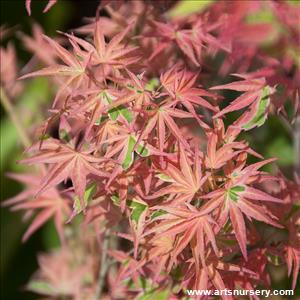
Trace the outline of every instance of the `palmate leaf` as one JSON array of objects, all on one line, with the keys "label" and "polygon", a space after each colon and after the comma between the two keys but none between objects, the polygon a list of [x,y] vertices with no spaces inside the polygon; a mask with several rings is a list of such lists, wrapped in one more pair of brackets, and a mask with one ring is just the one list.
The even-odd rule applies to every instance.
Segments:
[{"label": "palmate leaf", "polygon": [[146,37],[154,37],[158,39],[157,49],[155,49],[150,57],[150,61],[165,49],[171,48],[175,45],[179,48],[186,57],[196,66],[200,66],[202,50],[206,45],[219,49],[219,48],[229,52],[229,48],[223,45],[225,44],[220,42],[210,33],[211,29],[202,27],[202,21],[200,18],[199,23],[195,22],[193,28],[189,29],[181,28],[180,23],[173,22],[165,23],[160,22],[155,20],[152,20],[149,22],[153,30],[144,35]]},{"label": "palmate leaf", "polygon": [[157,136],[158,140],[158,144],[159,150],[162,154],[164,152],[165,144],[168,132],[169,131],[186,149],[190,149],[190,147],[173,118],[193,118],[193,114],[173,108],[171,108],[172,104],[165,104],[160,107],[153,112],[151,112],[151,117],[147,121],[144,128],[140,133],[138,139],[142,141],[144,140],[149,141],[152,133]]},{"label": "palmate leaf", "polygon": [[16,211],[19,210],[24,210],[28,213],[34,213],[35,215],[30,225],[23,236],[23,241],[25,241],[37,230],[48,221],[53,218],[57,232],[61,241],[65,242],[64,234],[64,230],[63,226],[66,220],[67,216],[69,216],[71,211],[69,200],[61,196],[55,188],[49,188],[47,192],[41,193],[37,196],[36,195],[40,187],[40,178],[42,174],[9,174],[10,177],[26,185],[27,189],[16,196],[7,200],[2,203],[3,206],[10,206],[12,210]]},{"label": "palmate leaf", "polygon": [[160,80],[162,85],[166,90],[171,97],[173,102],[180,103],[183,108],[187,110],[203,129],[208,130],[210,127],[202,120],[202,116],[196,111],[198,108],[202,108],[207,109],[211,111],[215,112],[219,110],[203,97],[208,97],[214,99],[218,98],[213,94],[208,92],[195,86],[198,75],[199,74],[190,72],[185,69],[180,69],[176,64],[175,66],[161,75]]},{"label": "palmate leaf", "polygon": [[[108,113],[108,114],[112,120],[117,120],[118,116],[120,115],[127,120],[128,123],[132,123],[134,114],[133,111],[138,111],[150,104],[152,96],[150,92],[146,88],[146,84],[141,79],[125,68],[126,72],[130,78],[129,80],[120,80],[123,87],[123,91],[116,96],[112,96],[108,91],[102,91],[101,94],[105,106],[99,110],[100,113]],[[118,81],[116,78],[114,80]]]},{"label": "palmate leaf", "polygon": [[220,117],[227,113],[235,111],[248,107],[250,107],[250,111],[244,113],[237,125],[242,127],[243,129],[247,130],[251,129],[256,126],[261,126],[265,122],[267,115],[267,109],[270,101],[269,97],[274,91],[274,89],[267,85],[264,78],[260,78],[256,79],[246,79],[243,81],[234,82],[229,84],[217,86],[210,88],[213,90],[226,89],[245,92],[237,98],[225,108],[214,116],[214,118]]},{"label": "palmate leaf", "polygon": [[131,53],[138,48],[121,43],[125,37],[132,28],[134,23],[131,23],[122,31],[117,34],[106,44],[105,37],[103,31],[101,27],[100,21],[97,21],[95,25],[94,36],[93,43],[89,43],[83,39],[73,36],[75,35],[65,34],[74,43],[78,45],[77,49],[79,54],[85,53],[81,49],[88,53],[92,53],[91,60],[91,64],[97,66],[101,65],[103,67],[108,66],[114,69],[124,68],[129,65],[136,63],[141,58]]},{"label": "palmate leaf", "polygon": [[[203,176],[202,174],[201,165],[198,153],[195,153],[193,160],[189,159],[186,152],[183,147],[184,146],[179,145],[180,150],[179,165],[175,167],[173,164],[169,163],[162,169],[157,168],[158,173],[157,175],[163,182],[167,182],[171,184],[164,187],[159,187],[159,190],[155,192],[150,196],[146,198],[152,199],[156,199],[163,196],[173,196],[173,201],[177,203],[189,203],[198,192],[206,181],[210,173],[208,173]],[[192,168],[192,164],[194,167]]]},{"label": "palmate leaf", "polygon": [[44,35],[44,38],[52,48],[56,54],[59,58],[65,65],[60,64],[56,64],[28,74],[23,75],[18,79],[23,79],[40,76],[62,76],[68,78],[60,87],[56,95],[54,101],[53,106],[54,108],[60,96],[65,90],[71,86],[77,88],[81,86],[88,78],[86,73],[86,69],[90,60],[90,54],[88,53],[82,56],[77,55],[67,50],[60,45],[54,40]]},{"label": "palmate leaf", "polygon": [[268,212],[264,207],[252,203],[248,200],[277,202],[275,203],[282,203],[282,200],[278,199],[252,187],[244,185],[236,185],[229,188],[222,188],[201,197],[205,199],[211,199],[199,210],[205,214],[210,212],[218,206],[220,207],[221,213],[221,218],[220,222],[224,225],[229,217],[233,226],[234,231],[244,257],[247,261],[246,240],[246,228],[243,216],[244,213],[251,221],[252,218],[266,223],[279,228],[283,227],[277,222],[275,217]]},{"label": "palmate leaf", "polygon": [[66,65],[56,65],[48,67],[39,71],[33,72],[22,76],[18,79],[23,79],[31,77],[40,76],[51,76],[55,75],[62,76],[70,76],[74,79],[79,76],[83,74],[85,71],[86,66],[88,62],[88,57],[82,57],[80,60],[78,57],[61,46],[54,40],[44,35],[44,38],[50,45],[54,50],[57,55]]},{"label": "palmate leaf", "polygon": [[254,102],[258,100],[261,93],[260,91],[249,91],[251,92],[246,92],[237,98],[228,106],[214,116],[214,118],[218,118],[230,112],[236,111],[244,108],[250,105]]},{"label": "palmate leaf", "polygon": [[205,99],[202,97],[209,97],[215,99],[216,95],[195,86],[196,81],[199,73],[194,73],[190,72],[185,69],[181,70],[176,64],[175,66],[160,76],[161,83],[170,95],[184,104],[187,102],[194,106],[198,106],[206,108],[212,111],[216,111],[216,108]]},{"label": "palmate leaf", "polygon": [[[24,159],[20,162],[27,164],[40,164],[42,163],[53,164],[48,173],[42,180],[37,195],[56,185],[70,178],[71,179],[76,193],[81,201],[83,201],[86,184],[86,177],[91,174],[104,178],[110,177],[109,175],[105,170],[101,170],[95,167],[106,160],[103,158],[97,158],[86,153],[77,151],[53,139],[49,139],[44,142],[43,147],[38,154],[26,159]],[[85,206],[83,202],[81,206]]]},{"label": "palmate leaf", "polygon": [[218,145],[218,138],[217,134],[213,133],[208,134],[207,151],[207,157],[206,155],[205,161],[207,168],[216,169],[217,169],[223,166],[230,160],[236,156],[240,153],[244,151],[247,151],[247,146],[242,142],[238,142],[224,143],[221,148]]},{"label": "palmate leaf", "polygon": [[[206,261],[205,265],[200,265],[195,262],[189,269],[185,276],[189,282],[189,287],[195,289],[206,290],[213,286],[217,290],[222,290],[226,289],[226,285],[223,279],[224,273],[234,278],[236,272],[237,274],[241,274],[241,276],[252,276],[253,278],[257,278],[256,273],[244,267],[227,262],[223,262],[211,251],[206,257]],[[222,299],[229,300],[234,300],[231,296],[220,295]]]},{"label": "palmate leaf", "polygon": [[201,215],[196,209],[190,210],[185,208],[166,206],[168,205],[160,205],[155,207],[155,212],[162,212],[153,220],[160,220],[155,226],[147,231],[144,235],[155,234],[153,240],[159,239],[165,236],[176,237],[176,242],[174,247],[171,252],[171,260],[170,265],[173,265],[176,261],[177,257],[187,246],[189,243],[191,248],[196,247],[200,252],[196,251],[199,258],[200,256],[203,264],[205,260],[205,247],[210,242],[216,254],[218,251],[215,238],[215,233],[214,228],[216,224],[214,220],[208,215]]}]

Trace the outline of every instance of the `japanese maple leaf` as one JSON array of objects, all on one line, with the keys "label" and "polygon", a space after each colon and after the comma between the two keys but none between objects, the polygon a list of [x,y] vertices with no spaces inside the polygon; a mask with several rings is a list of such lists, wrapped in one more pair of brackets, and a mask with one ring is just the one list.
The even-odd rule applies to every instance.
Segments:
[{"label": "japanese maple leaf", "polygon": [[[242,260],[240,263],[240,265],[256,273],[254,277],[252,273],[240,272],[234,276],[229,273],[223,276],[224,282],[229,285],[229,289],[235,289],[236,287],[240,287],[247,290],[254,290],[260,282],[267,286],[270,284],[270,276],[268,272],[267,273],[268,258],[266,253],[267,249],[263,248],[258,248],[250,251],[248,261]],[[253,297],[254,300],[259,300],[259,297]]]},{"label": "japanese maple leaf", "polygon": [[[129,276],[138,270],[141,271],[144,266],[147,265],[147,269],[152,269],[153,265],[154,267],[152,271],[154,273],[153,280],[157,281],[160,276],[162,271],[166,270],[166,267],[170,259],[170,256],[172,252],[174,244],[174,236],[162,236],[158,238],[154,235],[153,237],[149,238],[149,236],[144,235],[143,238],[144,240],[147,239],[146,244],[147,244],[148,252],[144,253],[139,261],[127,271],[127,276]],[[156,213],[154,211],[153,215]]]},{"label": "japanese maple leaf", "polygon": [[165,236],[177,237],[174,247],[171,251],[171,260],[169,266],[169,271],[176,260],[177,256],[190,244],[190,247],[196,251],[195,255],[195,259],[201,258],[203,264],[205,264],[205,249],[208,243],[210,242],[216,254],[218,251],[215,238],[215,233],[214,227],[217,225],[210,215],[201,215],[197,209],[190,205],[189,209],[182,207],[172,207],[169,205],[160,205],[155,207],[154,208],[158,211],[162,211],[161,215],[153,220],[160,220],[154,227],[146,231],[145,235],[155,233],[155,239],[159,239]]},{"label": "japanese maple leaf", "polygon": [[43,36],[53,49],[58,57],[60,58],[65,65],[59,64],[55,64],[40,70],[21,76],[19,79],[22,79],[39,76],[61,76],[68,77],[68,80],[64,81],[57,94],[56,95],[53,106],[55,106],[57,100],[62,92],[67,88],[72,85],[76,89],[84,82],[88,79],[88,75],[86,73],[86,69],[88,64],[90,60],[90,55],[88,54],[79,57],[75,54],[72,53],[61,46],[57,42],[47,36]]},{"label": "japanese maple leaf", "polygon": [[[87,176],[92,174],[106,179],[109,176],[107,172],[99,169],[99,164],[106,160],[104,159],[95,157],[89,154],[92,151],[77,151],[64,144],[61,143],[57,140],[52,139],[44,141],[42,149],[35,155],[29,158],[23,160],[20,162],[27,164],[39,164],[44,163],[53,165],[49,170],[42,180],[39,188],[37,194],[38,195],[50,188],[70,178],[71,179],[76,193],[80,199],[83,199],[87,181]],[[33,149],[37,147],[36,145]]]},{"label": "japanese maple leaf", "polygon": [[55,51],[53,47],[49,47],[47,40],[45,40],[44,36],[44,32],[41,26],[37,24],[33,24],[32,29],[32,36],[28,35],[26,35],[20,32],[20,36],[23,43],[26,48],[27,49],[35,55],[39,60],[47,65],[54,65],[55,63]]},{"label": "japanese maple leaf", "polygon": [[191,31],[179,29],[178,25],[174,23],[175,24],[169,24],[156,21],[151,21],[150,25],[156,30],[152,33],[149,33],[149,37],[150,36],[158,37],[160,40],[158,45],[151,56],[150,60],[156,56],[167,47],[172,46],[173,43],[177,45],[177,46],[196,66],[200,66],[201,52],[203,46],[201,40]]},{"label": "japanese maple leaf", "polygon": [[[167,163],[166,167],[161,170],[160,169],[156,170],[158,171],[157,177],[163,182],[172,183],[164,187],[159,187],[159,190],[150,196],[146,197],[149,199],[155,199],[165,195],[169,195],[174,197],[173,201],[176,203],[181,202],[181,203],[185,202],[189,203],[199,191],[209,175],[202,176],[201,165],[199,153],[195,152],[194,163],[192,163],[190,159],[189,160],[186,152],[181,145],[179,145],[180,149],[179,158],[179,166],[177,167],[171,163]],[[194,166],[192,169],[192,165]]]},{"label": "japanese maple leaf", "polygon": [[37,192],[40,190],[40,178],[41,174],[8,174],[9,177],[20,182],[26,186],[26,189],[15,197],[8,199],[1,204],[4,206],[11,206],[13,211],[22,210],[26,211],[27,217],[36,212],[34,219],[25,233],[22,240],[25,241],[37,230],[45,223],[52,218],[54,218],[55,227],[62,242],[64,241],[64,225],[71,211],[70,206],[70,201],[66,198],[62,197],[55,188],[51,187],[46,191],[41,193],[36,197]]},{"label": "japanese maple leaf", "polygon": [[201,48],[197,42],[193,42],[190,35],[179,30],[177,24],[168,24],[156,21],[151,21],[150,25],[154,28],[155,31],[148,34],[150,36],[158,37],[160,40],[158,46],[153,53],[150,58],[150,60],[157,56],[161,51],[175,43],[180,49],[196,66],[200,66],[199,62],[200,58]]},{"label": "japanese maple leaf", "polygon": [[[119,135],[128,134],[128,132],[127,128],[122,126],[116,121],[108,118],[99,124],[98,128],[96,129],[96,133],[97,145],[100,146],[106,144],[110,145],[109,144],[110,139]],[[109,149],[108,148],[105,152],[109,151]]]},{"label": "japanese maple leaf", "polygon": [[[112,111],[125,110],[130,108],[133,111],[140,111],[144,107],[151,104],[152,97],[150,93],[146,88],[146,83],[137,76],[125,68],[127,74],[129,75],[130,79],[126,80],[117,78],[112,78],[112,80],[124,87],[123,91],[118,92],[111,90],[103,90],[102,93],[106,100],[105,105],[100,111],[102,113]],[[129,106],[132,102],[132,107],[123,107],[127,105]],[[132,114],[130,111],[126,114]]]},{"label": "japanese maple leaf", "polygon": [[225,165],[225,164],[238,154],[249,149],[243,142],[234,142],[226,143],[217,149],[218,140],[218,136],[214,133],[210,133],[208,136],[207,149],[207,155],[205,159],[205,161],[207,168],[216,169],[218,169]]},{"label": "japanese maple leaf", "polygon": [[[48,12],[51,8],[52,6],[56,4],[57,0],[48,0],[48,3],[44,9],[43,12],[44,13]],[[31,15],[31,4],[32,0],[25,0],[25,4],[26,8],[27,11],[29,16]]]},{"label": "japanese maple leaf", "polygon": [[[129,24],[125,29],[117,34],[107,43],[106,43],[104,34],[99,21],[95,25],[93,44],[90,43],[80,38],[78,38],[73,35],[66,34],[73,42],[77,44],[89,53],[92,53],[91,64],[95,66],[102,66],[103,73],[105,73],[105,67],[109,66],[115,69],[123,68],[137,62],[139,59],[139,57],[132,55],[131,51],[132,52],[138,48],[136,47],[122,45],[122,41],[131,29],[134,23]],[[77,48],[80,54],[80,48]]]},{"label": "japanese maple leaf", "polygon": [[254,204],[248,200],[257,201],[262,201],[282,203],[282,200],[272,196],[262,191],[250,186],[247,182],[251,183],[251,175],[256,174],[257,168],[261,167],[264,164],[268,163],[271,160],[267,160],[255,166],[249,166],[245,171],[240,170],[240,175],[238,172],[232,177],[232,181],[230,181],[223,187],[215,190],[206,195],[202,196],[203,199],[210,199],[208,203],[204,204],[200,210],[205,214],[219,207],[220,211],[220,219],[219,223],[222,227],[229,217],[231,221],[236,237],[244,257],[247,259],[246,242],[246,228],[243,215],[244,213],[250,220],[252,218],[280,228],[283,227],[275,221],[276,217],[271,214],[267,209],[260,205]]},{"label": "japanese maple leaf", "polygon": [[241,75],[235,74],[237,76],[244,78],[244,80],[231,83],[210,88],[213,90],[223,89],[227,89],[241,92],[245,92],[237,98],[226,107],[214,116],[214,118],[220,117],[227,113],[235,111],[248,107],[250,109],[246,111],[239,121],[239,126],[244,128],[244,129],[248,130],[256,126],[261,126],[265,122],[267,115],[267,109],[270,102],[269,97],[275,90],[266,84],[265,78],[249,78],[245,75]]},{"label": "japanese maple leaf", "polygon": [[137,76],[133,73],[127,69],[126,70],[126,71],[130,78],[130,79],[129,83],[128,81],[126,87],[133,91],[135,95],[134,98],[135,103],[134,104],[134,108],[138,110],[144,106],[151,104],[152,98],[150,93],[147,89],[147,85],[146,84],[144,79],[143,81],[143,74]]},{"label": "japanese maple leaf", "polygon": [[164,103],[164,101],[161,105],[156,107],[152,110],[145,110],[144,112],[146,116],[149,116],[147,121],[145,125],[141,131],[139,135],[138,140],[150,140],[150,136],[153,131],[155,135],[158,139],[159,150],[163,153],[168,132],[166,129],[168,129],[171,134],[189,151],[190,147],[177,124],[173,119],[174,117],[182,119],[189,118],[193,118],[193,115],[190,113],[173,107],[175,103]]},{"label": "japanese maple leaf", "polygon": [[196,80],[199,74],[190,72],[185,69],[181,70],[176,66],[175,66],[169,70],[161,75],[160,80],[162,84],[171,96],[175,98],[183,101],[187,101],[194,104],[207,108],[214,111],[217,109],[208,102],[208,101],[201,97],[207,97],[216,98],[215,95],[202,89],[195,87]]},{"label": "japanese maple leaf", "polygon": [[200,119],[200,115],[196,112],[195,107],[200,107],[208,109],[215,112],[217,111],[217,108],[208,102],[203,96],[212,98],[216,100],[216,95],[194,86],[197,79],[198,74],[196,74],[189,72],[185,69],[181,70],[176,66],[175,66],[160,76],[161,85],[166,89],[168,93],[174,100],[178,100],[193,116],[198,122],[200,126],[206,129],[210,128]]},{"label": "japanese maple leaf", "polygon": [[[114,288],[116,285],[120,285],[120,281],[121,282],[128,278],[132,279],[135,285],[138,287],[140,286],[140,275],[143,275],[143,271],[140,267],[140,263],[130,255],[130,254],[123,251],[117,250],[109,250],[109,256],[110,256],[115,259],[118,263],[121,263],[121,265],[114,277],[114,281],[112,285]],[[124,264],[125,260],[128,263]]]},{"label": "japanese maple leaf", "polygon": [[[189,286],[190,288],[202,290],[207,290],[213,287],[218,290],[224,290],[228,287],[224,284],[223,276],[225,280],[225,275],[229,274],[231,273],[233,277],[235,275],[230,272],[237,272],[243,274],[249,274],[253,276],[257,276],[254,272],[241,266],[226,262],[222,262],[214,252],[210,248],[205,255],[205,265],[201,264],[201,261],[195,259],[195,254],[193,259],[190,259],[191,263],[188,269],[185,273],[182,283],[183,286]],[[230,296],[222,295],[222,299],[234,299]],[[198,257],[200,254],[198,251],[197,253]]]},{"label": "japanese maple leaf", "polygon": [[167,269],[167,265],[170,261],[170,257],[174,248],[174,243],[175,239],[174,236],[161,236],[158,238],[154,235],[152,239],[151,239],[146,243],[151,245],[151,247],[145,258],[140,261],[140,264],[145,264],[149,262],[153,262],[153,264],[155,267],[153,271],[154,275],[153,279],[154,281],[158,280],[159,277],[161,273],[162,272]]},{"label": "japanese maple leaf", "polygon": [[215,24],[203,26],[204,22],[200,19],[197,23],[196,21],[194,25],[191,29],[183,29],[176,23],[164,23],[156,21],[151,21],[150,25],[155,28],[155,31],[144,35],[147,36],[151,36],[158,37],[160,40],[158,46],[153,53],[150,58],[151,59],[156,56],[168,46],[172,45],[172,43],[176,44],[179,48],[196,66],[200,65],[202,50],[207,45],[227,51],[231,51],[228,47],[219,41],[208,32],[215,28]]},{"label": "japanese maple leaf", "polygon": [[[39,268],[25,288],[28,290],[40,294],[46,297],[61,298],[66,297],[70,297],[75,300],[82,300],[88,295],[90,289],[84,279],[88,277],[91,273],[93,268],[93,258],[85,252],[76,244],[76,255],[73,247],[68,245],[49,253],[39,255],[38,258]],[[84,256],[81,260],[77,259],[77,255]],[[46,286],[46,288],[41,288],[41,286]]]},{"label": "japanese maple leaf", "polygon": [[118,163],[113,170],[109,179],[107,183],[107,187],[111,184],[117,175],[128,169],[133,165],[135,158],[135,153],[141,157],[147,157],[151,155],[156,155],[163,156],[167,155],[149,144],[143,143],[145,142],[138,139],[132,127],[128,126],[128,128],[117,125],[111,128],[115,130],[119,127],[118,135],[113,135],[99,143],[98,145],[101,146],[105,145],[106,149],[104,157],[110,159],[108,158],[112,158]]}]

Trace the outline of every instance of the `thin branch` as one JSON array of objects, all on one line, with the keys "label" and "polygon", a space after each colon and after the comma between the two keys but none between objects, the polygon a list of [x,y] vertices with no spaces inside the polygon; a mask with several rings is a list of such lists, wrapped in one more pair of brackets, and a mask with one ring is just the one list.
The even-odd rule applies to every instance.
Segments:
[{"label": "thin branch", "polygon": [[95,293],[93,300],[98,300],[102,297],[101,296],[104,286],[105,278],[109,264],[109,262],[107,258],[107,252],[109,244],[109,239],[110,231],[111,230],[107,229],[104,234],[102,246],[102,250],[100,264],[98,279],[98,280]]},{"label": "thin branch", "polygon": [[15,127],[17,131],[24,148],[26,148],[30,147],[31,143],[21,123],[19,118],[15,112],[14,108],[12,105],[10,100],[1,86],[0,89],[0,95],[1,103],[5,110]]}]

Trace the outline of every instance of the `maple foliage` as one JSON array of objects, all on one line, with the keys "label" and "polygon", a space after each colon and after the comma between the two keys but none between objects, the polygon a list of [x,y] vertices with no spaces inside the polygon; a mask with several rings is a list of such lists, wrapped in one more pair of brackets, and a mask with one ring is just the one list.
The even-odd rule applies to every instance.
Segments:
[{"label": "maple foliage", "polygon": [[[36,166],[37,173],[14,174],[10,176],[26,185],[25,191],[3,203],[15,210],[25,210],[26,217],[34,219],[22,239],[26,240],[44,223],[53,218],[63,246],[57,253],[39,256],[40,268],[28,289],[53,297],[66,296],[74,299],[141,299],[146,295],[156,299],[181,299],[186,289],[220,289],[233,288],[255,289],[261,285],[268,287],[271,281],[267,268],[274,256],[284,261],[292,280],[292,289],[296,288],[300,262],[299,217],[299,177],[286,179],[280,172],[269,173],[261,169],[276,165],[276,158],[265,158],[254,150],[255,146],[244,138],[244,133],[264,125],[270,115],[280,115],[288,122],[284,102],[288,100],[294,107],[292,124],[299,121],[299,58],[291,53],[299,51],[299,30],[296,20],[300,13],[298,5],[292,9],[287,1],[235,1],[229,5],[226,1],[215,1],[206,8],[184,16],[175,16],[177,4],[164,4],[171,9],[161,12],[152,1],[103,2],[88,24],[70,33],[61,33],[58,40],[45,36],[40,28],[35,24],[33,38],[21,34],[21,39],[44,67],[32,68],[18,78],[25,81],[39,76],[46,77],[54,85],[56,92],[48,115],[32,136],[32,146],[27,149],[19,163]],[[248,24],[245,20],[248,12],[257,12],[268,9],[285,30],[275,30],[272,24]],[[261,227],[284,233],[276,245],[259,233]],[[291,55],[273,57],[269,47],[277,47],[281,40]],[[276,31],[277,35],[268,47],[262,47],[266,37],[261,27],[268,32]],[[80,253],[84,259],[78,261],[71,249],[76,236],[80,245]],[[67,225],[76,233],[70,238],[67,233]],[[30,16],[31,0],[26,0],[26,8]],[[47,289],[36,284],[36,280],[48,284]],[[47,46],[46,56],[37,45]],[[252,264],[257,258],[261,262],[258,269]],[[278,85],[287,87],[283,92],[278,92]],[[50,0],[45,11],[57,2]],[[87,276],[86,284],[80,276]],[[59,271],[60,260],[64,269]]]}]

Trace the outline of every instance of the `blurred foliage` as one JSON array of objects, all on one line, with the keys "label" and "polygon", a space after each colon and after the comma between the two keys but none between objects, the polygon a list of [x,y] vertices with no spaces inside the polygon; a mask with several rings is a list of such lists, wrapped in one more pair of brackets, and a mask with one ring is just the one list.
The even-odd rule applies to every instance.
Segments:
[{"label": "blurred foliage", "polygon": [[[59,246],[58,238],[52,223],[50,223],[37,233],[25,244],[21,244],[21,238],[27,224],[22,221],[21,214],[9,212],[7,208],[1,208],[1,259],[0,263],[1,283],[1,299],[18,300],[37,299],[36,295],[24,291],[24,287],[30,277],[37,268],[36,254]],[[31,35],[31,26],[34,21],[41,24],[46,34],[55,35],[57,30],[66,30],[80,25],[84,16],[93,16],[97,1],[73,1],[65,0],[54,6],[48,14],[41,14],[44,6],[43,1],[33,1],[32,7],[33,17],[28,17],[25,10],[24,0],[0,0],[1,23]],[[0,180],[1,201],[18,193],[22,188],[19,184],[5,176],[5,172],[21,172],[23,167],[15,163],[21,158],[23,150],[17,135],[17,131],[1,107],[1,123],[0,131],[1,135],[0,162],[1,175]],[[11,99],[14,103],[16,110],[21,116],[25,129],[34,121],[40,123],[42,116],[38,111],[47,107],[52,95],[49,83],[45,78],[39,78],[27,82],[25,89],[21,96],[16,99]],[[31,56],[22,46],[14,33],[10,38],[16,47],[17,55],[20,60],[20,67],[26,64]]]}]

